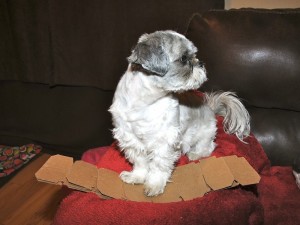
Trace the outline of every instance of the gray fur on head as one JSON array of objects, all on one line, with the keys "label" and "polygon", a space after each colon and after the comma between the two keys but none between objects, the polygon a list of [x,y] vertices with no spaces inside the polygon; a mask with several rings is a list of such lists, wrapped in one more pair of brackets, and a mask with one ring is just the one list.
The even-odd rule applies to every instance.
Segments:
[{"label": "gray fur on head", "polygon": [[145,40],[138,43],[135,47],[130,57],[128,57],[128,62],[133,63],[140,64],[143,68],[152,72],[160,76],[164,76],[167,72],[169,68],[169,58],[167,54],[163,51],[159,38],[145,38]]},{"label": "gray fur on head", "polygon": [[189,89],[194,89],[199,88],[202,83],[206,81],[206,74],[203,65],[200,65],[198,59],[196,59],[196,55],[197,49],[192,42],[191,42],[182,35],[172,31],[159,31],[149,34],[145,34],[140,37],[138,42],[128,59],[129,63],[139,64],[145,69],[153,73],[153,75],[157,75],[164,78],[160,84],[163,89],[171,91],[183,91]]}]

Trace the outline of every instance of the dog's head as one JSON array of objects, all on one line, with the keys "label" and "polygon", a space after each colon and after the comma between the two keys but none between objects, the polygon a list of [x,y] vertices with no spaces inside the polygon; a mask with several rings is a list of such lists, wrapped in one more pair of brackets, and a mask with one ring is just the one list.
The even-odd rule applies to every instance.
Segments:
[{"label": "dog's head", "polygon": [[142,67],[144,71],[147,71],[147,74],[155,76],[156,78],[157,85],[165,90],[173,92],[179,92],[198,88],[207,80],[205,68],[202,63],[200,63],[196,56],[197,49],[194,44],[182,35],[172,31],[159,31],[149,34],[145,34],[140,37],[138,42],[132,52],[131,56],[128,57],[128,61],[133,65],[138,65]]}]

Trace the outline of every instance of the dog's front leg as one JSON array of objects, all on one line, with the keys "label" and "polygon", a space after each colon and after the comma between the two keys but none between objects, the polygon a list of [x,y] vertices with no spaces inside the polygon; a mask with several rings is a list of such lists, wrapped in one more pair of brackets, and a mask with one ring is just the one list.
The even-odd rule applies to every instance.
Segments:
[{"label": "dog's front leg", "polygon": [[134,184],[143,184],[147,175],[149,169],[148,164],[148,160],[146,156],[144,154],[140,153],[139,155],[129,154],[128,153],[128,157],[129,161],[133,164],[133,170],[129,172],[127,171],[125,171],[121,172],[120,177],[125,183]]},{"label": "dog's front leg", "polygon": [[164,192],[165,187],[171,176],[172,172],[174,168],[174,164],[178,159],[180,155],[180,152],[175,152],[173,148],[167,145],[166,149],[160,149],[160,151],[158,154],[154,154],[149,164],[149,171],[144,184],[145,188],[145,194],[148,196],[155,196],[160,194]]}]

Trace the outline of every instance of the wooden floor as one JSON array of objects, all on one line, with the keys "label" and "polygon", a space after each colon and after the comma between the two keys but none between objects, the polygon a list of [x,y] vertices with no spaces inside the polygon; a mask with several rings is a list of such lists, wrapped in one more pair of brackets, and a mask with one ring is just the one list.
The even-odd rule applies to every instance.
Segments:
[{"label": "wooden floor", "polygon": [[53,218],[60,202],[66,196],[66,191],[63,191],[60,186],[53,185],[37,182],[34,176],[35,173],[51,155],[45,154],[41,154],[39,156],[19,171],[17,173],[13,178],[0,189],[0,225],[46,225],[51,224]]}]

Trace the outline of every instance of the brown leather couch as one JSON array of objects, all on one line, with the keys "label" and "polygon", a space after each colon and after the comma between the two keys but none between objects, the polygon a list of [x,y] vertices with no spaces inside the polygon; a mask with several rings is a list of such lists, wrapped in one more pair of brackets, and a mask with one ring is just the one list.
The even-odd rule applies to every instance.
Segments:
[{"label": "brown leather couch", "polygon": [[208,91],[215,90],[231,90],[236,92],[244,101],[250,113],[252,131],[262,145],[273,165],[294,165],[299,167],[300,149],[300,25],[300,9],[285,10],[243,9],[241,10],[215,10],[196,15],[191,20],[187,32],[187,37],[195,43],[199,51],[199,57],[206,65],[209,80],[202,89]]},{"label": "brown leather couch", "polygon": [[86,1],[83,6],[82,1],[76,0],[55,1],[31,1],[28,5],[21,1],[1,1],[0,6],[1,14],[0,25],[2,32],[0,48],[0,144],[19,145],[31,142],[41,144],[48,152],[69,155],[79,158],[83,151],[89,148],[111,144],[113,141],[111,133],[111,119],[107,110],[111,103],[115,87],[127,65],[126,59],[141,33],[165,29],[174,29],[184,34],[195,43],[199,50],[199,58],[206,64],[209,80],[201,90],[234,90],[244,101],[250,111],[252,131],[263,146],[273,165],[292,165],[300,153],[300,10],[257,10],[253,9],[237,10],[207,10],[224,8],[224,1],[184,0],[149,1],[141,3],[137,0],[126,1]]}]

